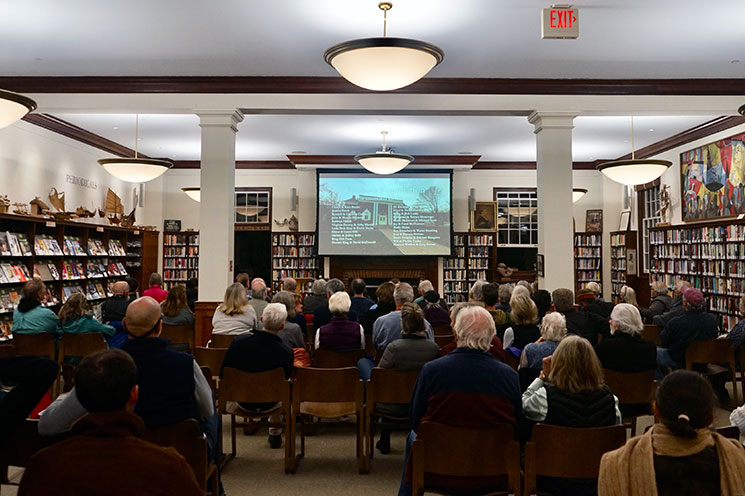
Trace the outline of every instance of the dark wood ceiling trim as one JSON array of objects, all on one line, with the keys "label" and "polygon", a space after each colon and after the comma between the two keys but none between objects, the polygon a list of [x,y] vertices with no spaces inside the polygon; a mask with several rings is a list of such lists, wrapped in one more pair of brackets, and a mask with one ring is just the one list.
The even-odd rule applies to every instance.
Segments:
[{"label": "dark wood ceiling trim", "polygon": [[[741,116],[721,116],[709,121],[705,122],[700,125],[681,132],[675,135],[642,148],[635,152],[635,158],[643,159],[651,157],[672,149],[725,130],[745,123],[745,117]],[[623,160],[632,158],[630,153],[616,159],[617,160]]]},{"label": "dark wood ceiling trim", "polygon": [[[258,169],[262,170],[269,169],[295,169],[295,167],[290,161],[236,161],[236,169],[252,169],[256,170]],[[173,161],[173,168],[178,169],[200,169],[200,161],[197,160],[189,161],[180,160],[182,161]]]},{"label": "dark wood ceiling trim", "polygon": [[[0,87],[23,93],[309,93],[371,93],[338,77],[250,77],[217,76],[209,77],[109,76],[51,77],[0,77]],[[608,95],[740,95],[745,84],[745,79],[535,79],[483,78],[441,78],[429,77],[391,93],[454,94],[524,94]]]},{"label": "dark wood ceiling trim", "polygon": [[[473,166],[472,170],[536,170],[536,162],[526,161],[479,161]],[[590,162],[586,161],[578,162],[573,162],[572,166],[573,170],[594,170],[599,163],[605,162],[605,160],[598,160]]]},{"label": "dark wood ceiling trim", "polygon": [[[27,122],[88,145],[102,150],[108,153],[122,157],[134,157],[136,153],[132,149],[86,130],[49,114],[41,113],[31,113],[22,118]],[[151,158],[142,154],[137,155],[142,158]]]},{"label": "dark wood ceiling trim", "polygon": [[[294,165],[355,165],[354,156],[350,155],[287,155],[289,161]],[[420,155],[414,157],[414,163],[420,165],[441,165],[464,166],[472,166],[478,162],[480,155]]]}]

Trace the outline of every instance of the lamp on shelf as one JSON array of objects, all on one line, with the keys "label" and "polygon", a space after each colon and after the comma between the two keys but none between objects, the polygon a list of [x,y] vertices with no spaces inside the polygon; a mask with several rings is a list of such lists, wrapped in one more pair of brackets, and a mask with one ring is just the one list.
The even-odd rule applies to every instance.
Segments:
[{"label": "lamp on shelf", "polygon": [[188,197],[197,202],[200,202],[201,198],[200,193],[200,188],[198,187],[188,187],[186,188],[182,188],[182,190]]},{"label": "lamp on shelf", "polygon": [[599,164],[596,168],[610,179],[619,183],[630,186],[645,184],[655,180],[661,176],[672,164],[671,161],[658,159],[635,159],[634,150],[634,124],[632,115],[631,120],[631,159],[618,160]]},{"label": "lamp on shelf", "polygon": [[363,88],[376,91],[389,91],[407,86],[419,80],[444,59],[444,52],[436,46],[423,41],[405,38],[387,37],[387,11],[392,8],[392,2],[381,2],[377,5],[383,12],[383,37],[356,39],[340,43],[329,48],[324,55],[324,60],[338,71],[340,75],[352,83]]},{"label": "lamp on shelf", "polygon": [[581,188],[573,188],[572,193],[573,193],[572,200],[573,198],[573,203],[575,203],[583,197],[588,191],[587,189]]},{"label": "lamp on shelf", "polygon": [[0,128],[6,127],[16,122],[37,108],[36,102],[30,98],[17,93],[5,90],[0,90]]},{"label": "lamp on shelf", "polygon": [[359,154],[354,157],[355,161],[361,165],[367,170],[375,174],[386,175],[392,174],[401,170],[414,161],[414,157],[404,154],[395,153],[386,147],[386,139],[387,131],[380,131],[383,137],[382,150],[373,153]]},{"label": "lamp on shelf", "polygon": [[134,158],[121,158],[101,159],[97,162],[103,166],[106,171],[115,177],[126,182],[139,183],[149,182],[164,174],[167,170],[173,166],[172,162],[166,160],[146,158],[138,158],[139,124],[139,116],[136,114],[136,128],[135,151]]}]

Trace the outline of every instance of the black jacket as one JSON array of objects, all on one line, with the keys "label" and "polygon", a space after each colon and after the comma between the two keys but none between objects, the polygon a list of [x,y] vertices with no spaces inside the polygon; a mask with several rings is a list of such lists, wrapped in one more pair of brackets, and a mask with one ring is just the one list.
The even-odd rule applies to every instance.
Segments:
[{"label": "black jacket", "polygon": [[610,315],[614,307],[613,303],[603,301],[596,299],[591,303],[585,306],[582,310],[594,313],[602,317],[606,322],[610,317]]},{"label": "black jacket", "polygon": [[673,300],[669,295],[665,294],[663,295],[659,295],[652,299],[649,308],[640,308],[641,316],[645,319],[651,319],[657,315],[661,315],[670,310],[673,305]]},{"label": "black jacket", "polygon": [[716,339],[718,332],[718,327],[715,315],[704,312],[698,312],[684,311],[683,314],[671,320],[663,330],[660,336],[661,344],[662,348],[667,348],[671,358],[677,362],[681,367],[685,366],[685,353],[688,346],[695,340],[701,340]]},{"label": "black jacket", "polygon": [[564,313],[566,320],[567,334],[575,334],[585,338],[593,345],[597,342],[597,334],[603,334],[605,338],[609,333],[609,326],[608,322],[597,314],[592,312],[571,310],[568,312]]},{"label": "black jacket", "polygon": [[617,332],[612,336],[604,339],[595,346],[595,351],[604,369],[630,373],[642,372],[656,369],[656,347],[654,343],[638,336],[634,336],[621,332]]},{"label": "black jacket", "polygon": [[666,312],[662,314],[658,315],[652,317],[652,323],[658,325],[664,328],[667,324],[669,322],[674,318],[682,315],[684,311],[682,305],[682,296],[679,295],[673,299],[671,305],[670,309]]}]

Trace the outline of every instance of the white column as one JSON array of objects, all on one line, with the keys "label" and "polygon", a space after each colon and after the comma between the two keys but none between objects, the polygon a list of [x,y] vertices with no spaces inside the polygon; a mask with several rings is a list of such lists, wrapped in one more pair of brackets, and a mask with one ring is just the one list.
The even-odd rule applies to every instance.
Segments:
[{"label": "white column", "polygon": [[540,287],[550,291],[562,287],[574,290],[573,227],[573,213],[572,190],[573,181],[572,166],[572,134],[574,114],[567,113],[535,111],[527,118],[535,127],[537,154],[538,231],[538,253],[544,255],[544,266],[545,276],[539,280]]},{"label": "white column", "polygon": [[201,199],[199,207],[200,230],[199,275],[199,300],[204,301],[219,301],[223,299],[225,288],[233,282],[234,260],[234,227],[235,151],[237,124],[243,120],[243,114],[236,110],[201,110],[196,113],[200,117],[201,137],[201,160],[200,179]]}]

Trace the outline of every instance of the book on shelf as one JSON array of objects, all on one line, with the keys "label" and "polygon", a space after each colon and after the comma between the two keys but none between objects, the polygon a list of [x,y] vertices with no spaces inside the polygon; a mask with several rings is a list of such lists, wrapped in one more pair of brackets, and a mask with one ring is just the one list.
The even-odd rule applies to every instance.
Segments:
[{"label": "book on shelf", "polygon": [[11,254],[10,247],[8,241],[7,234],[3,232],[0,232],[0,256],[11,256],[12,252]]},{"label": "book on shelf", "polygon": [[9,249],[12,256],[22,256],[22,251],[19,242],[17,234],[9,232],[5,232]]}]

